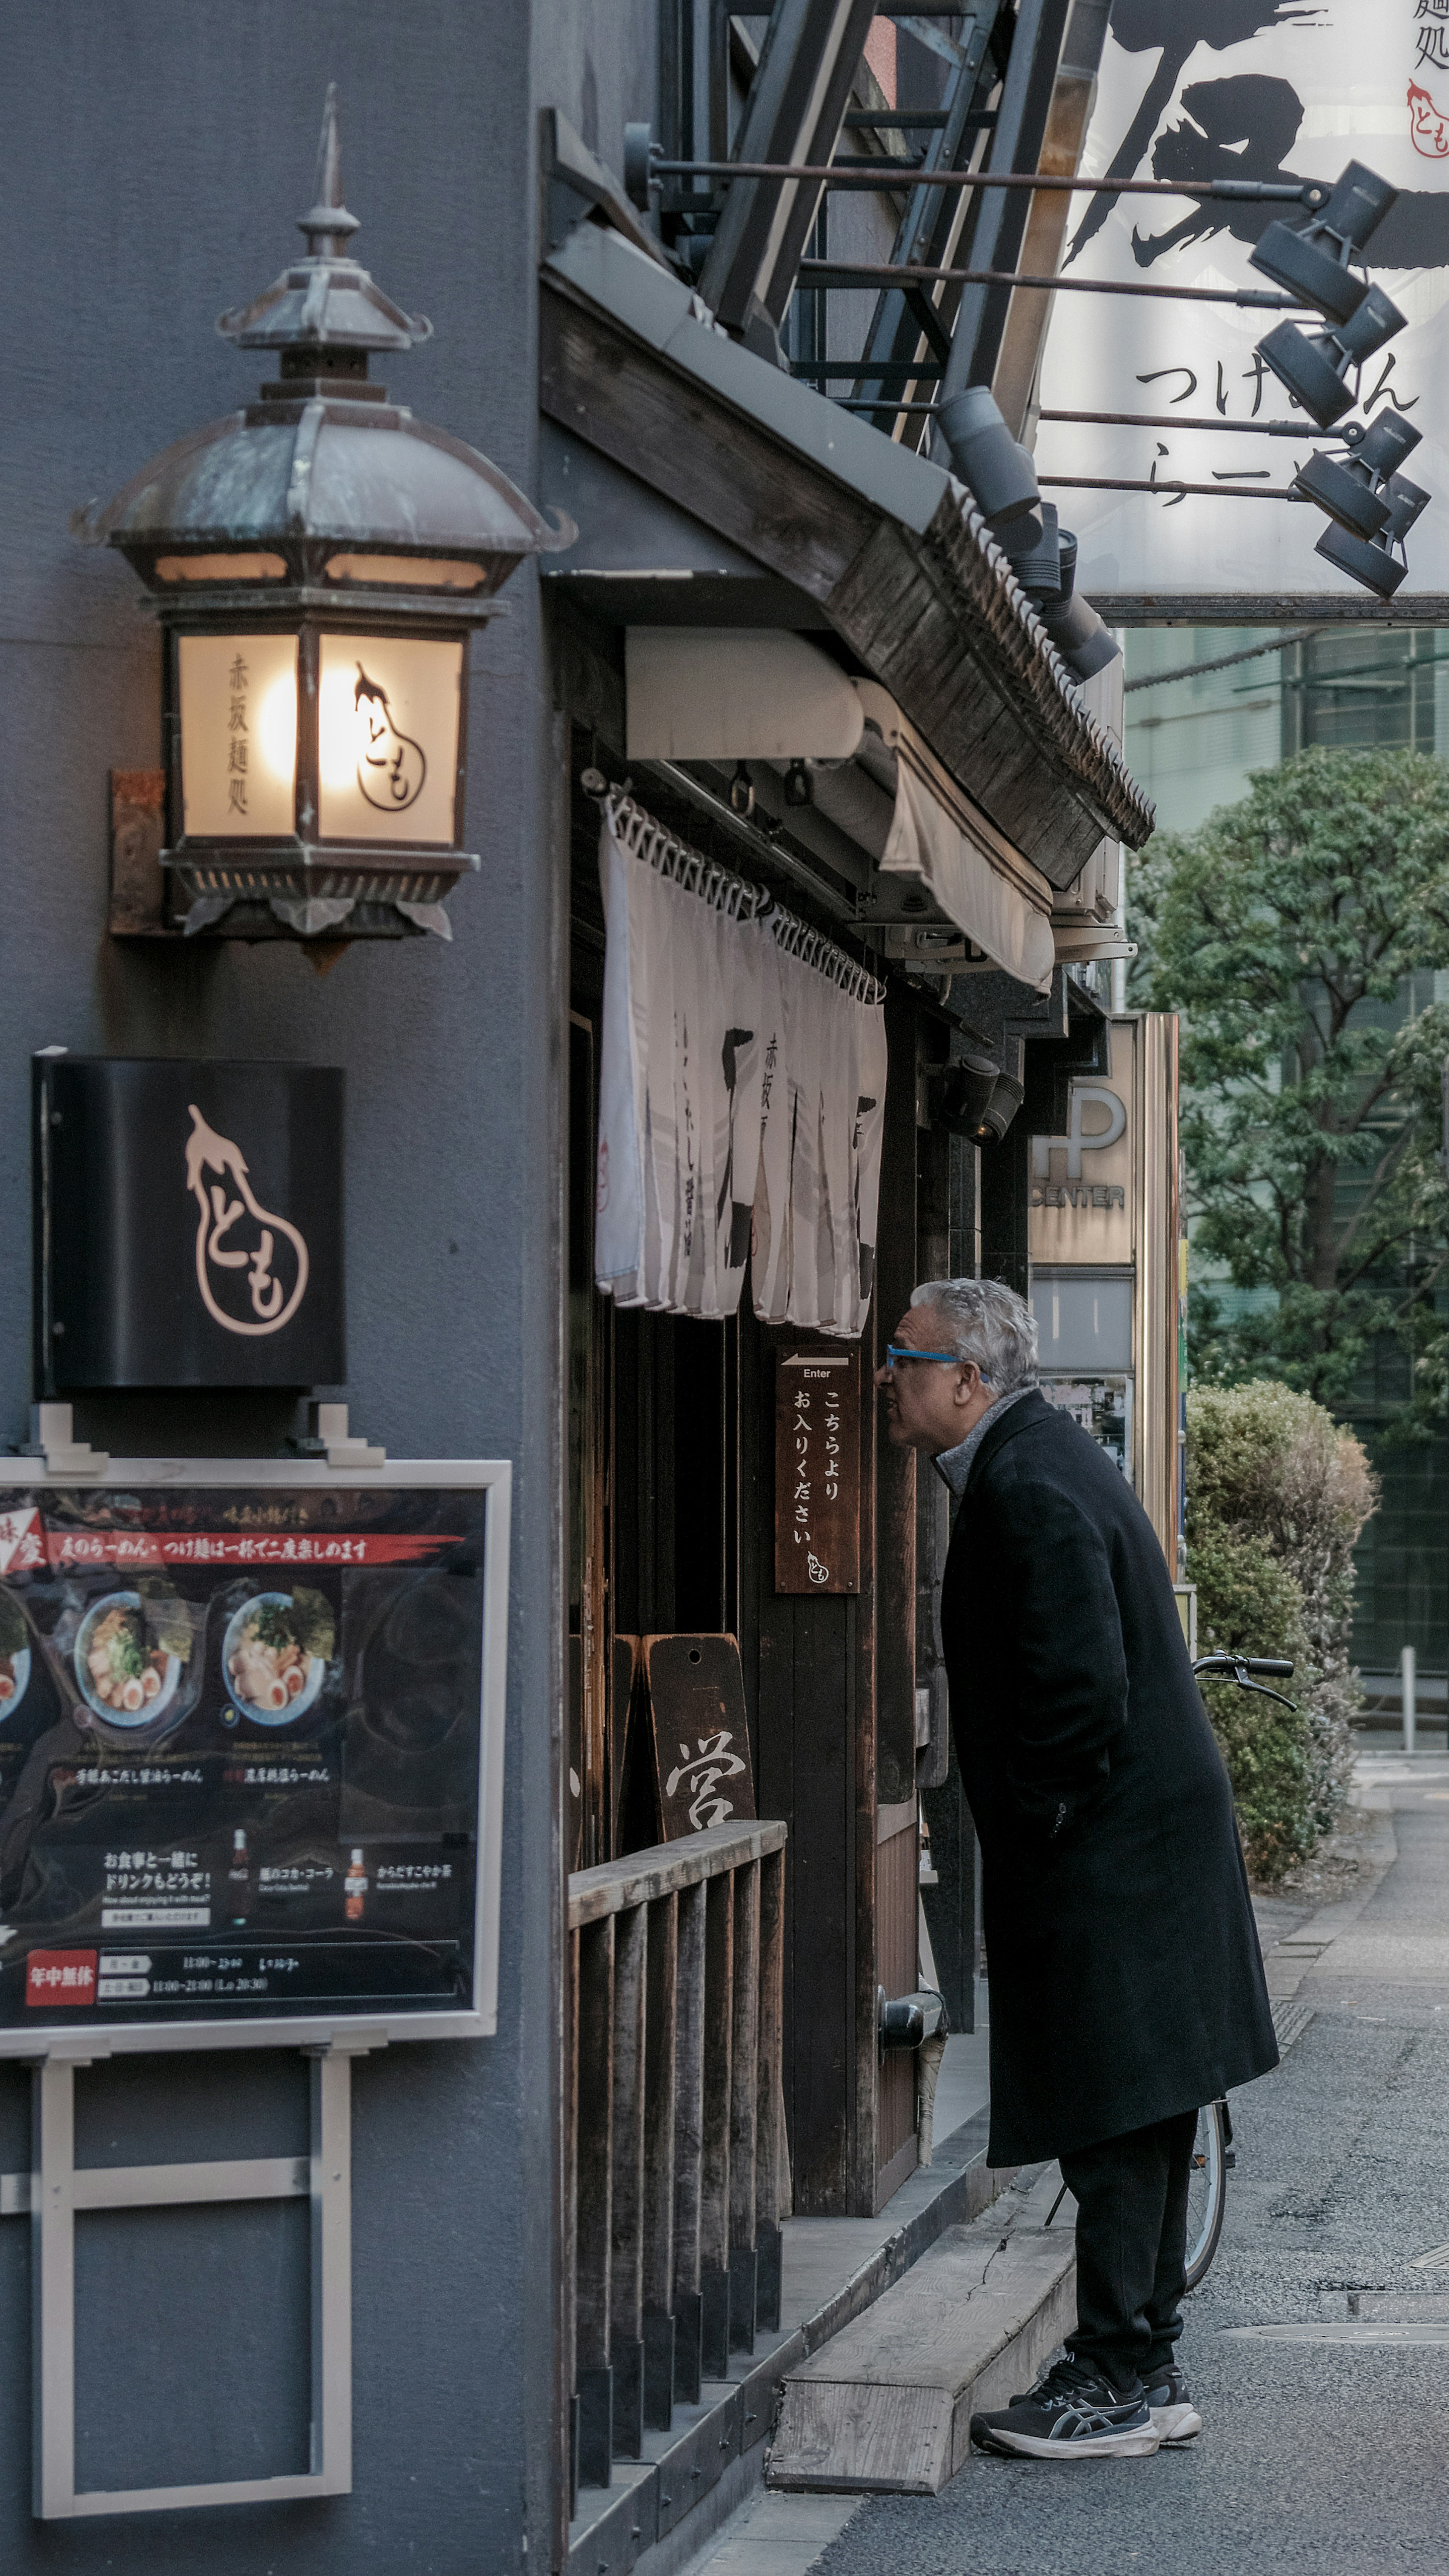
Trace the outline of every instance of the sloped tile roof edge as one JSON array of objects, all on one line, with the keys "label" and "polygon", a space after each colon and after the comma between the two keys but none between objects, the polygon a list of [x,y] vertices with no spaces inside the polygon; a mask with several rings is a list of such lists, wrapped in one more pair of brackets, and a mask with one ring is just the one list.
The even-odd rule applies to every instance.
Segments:
[{"label": "sloped tile roof edge", "polygon": [[1073,679],[1015,577],[1009,561],[963,487],[953,483],[949,506],[943,503],[925,534],[924,545],[941,559],[1002,652],[1004,672],[1024,716],[1029,708],[1061,753],[1093,789],[1121,838],[1133,849],[1143,846],[1155,827],[1155,808],[1129,771],[1112,736],[1083,706]]},{"label": "sloped tile roof edge", "polygon": [[1140,847],[1152,832],[1156,810],[1132,777],[1113,739],[1082,705],[1074,682],[964,487],[937,465],[891,440],[729,338],[689,288],[604,225],[585,221],[543,265],[726,405],[732,406],[911,534],[942,566],[1002,656],[1002,672],[1021,715],[1044,729],[1053,746],[1130,847]]}]

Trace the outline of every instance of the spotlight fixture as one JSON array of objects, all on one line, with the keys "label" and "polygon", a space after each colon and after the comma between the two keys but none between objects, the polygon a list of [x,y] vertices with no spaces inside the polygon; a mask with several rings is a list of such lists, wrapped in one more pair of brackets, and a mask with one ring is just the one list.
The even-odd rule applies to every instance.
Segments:
[{"label": "spotlight fixture", "polygon": [[1388,507],[1385,521],[1376,538],[1366,541],[1333,524],[1320,537],[1315,552],[1384,599],[1392,597],[1405,577],[1407,566],[1402,540],[1429,503],[1430,494],[1399,475],[1389,477],[1386,488]]},{"label": "spotlight fixture", "polygon": [[747,765],[742,759],[737,765],[729,789],[729,801],[732,809],[739,817],[748,818],[753,814],[755,805],[755,788]]},{"label": "spotlight fixture", "polygon": [[813,804],[813,787],[810,773],[803,758],[792,762],[786,771],[783,783],[783,798],[787,807],[798,808]]},{"label": "spotlight fixture", "polygon": [[1059,599],[1061,586],[1059,513],[1054,505],[1042,501],[1039,508],[1040,530],[1034,527],[1032,513],[1016,521],[1007,530],[1003,541],[1016,579],[1035,605]]},{"label": "spotlight fixture", "polygon": [[1357,309],[1367,290],[1367,281],[1353,273],[1349,263],[1362,255],[1367,241],[1395,202],[1398,191],[1359,162],[1351,162],[1339,179],[1324,210],[1300,228],[1279,220],[1268,224],[1251,255],[1251,264],[1288,292],[1316,306],[1335,322],[1345,322]]},{"label": "spotlight fixture", "polygon": [[966,1051],[932,1077],[936,1120],[948,1132],[976,1142],[993,1133],[987,1122],[993,1095],[1001,1078],[1000,1068],[990,1056],[980,1052]]},{"label": "spotlight fixture", "polygon": [[1321,427],[1329,427],[1351,407],[1354,397],[1345,380],[1350,368],[1359,366],[1405,326],[1405,318],[1377,284],[1366,288],[1349,319],[1311,337],[1290,321],[1279,324],[1258,344],[1258,354],[1308,413]]},{"label": "spotlight fixture", "polygon": [[1042,600],[1037,612],[1048,636],[1075,679],[1086,680],[1105,667],[1120,650],[1095,608],[1074,590],[1077,541],[1071,530],[1059,531],[1059,584],[1057,597]]},{"label": "spotlight fixture", "polygon": [[956,471],[969,488],[984,518],[996,534],[1040,507],[1040,494],[1030,453],[1013,438],[988,389],[974,386],[946,397],[937,410],[936,421]]},{"label": "spotlight fixture", "polygon": [[1318,452],[1295,474],[1293,488],[1312,501],[1350,535],[1369,541],[1380,533],[1389,515],[1388,485],[1407,455],[1420,443],[1421,433],[1400,415],[1390,411],[1366,430],[1354,423],[1345,434],[1350,453],[1345,460]]}]

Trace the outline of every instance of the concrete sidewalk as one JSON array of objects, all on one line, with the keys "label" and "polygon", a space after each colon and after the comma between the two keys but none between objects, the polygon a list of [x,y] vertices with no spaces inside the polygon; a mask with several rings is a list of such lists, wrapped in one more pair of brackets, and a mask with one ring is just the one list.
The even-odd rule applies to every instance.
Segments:
[{"label": "concrete sidewalk", "polygon": [[1135,2462],[1041,2464],[975,2456],[938,2497],[868,2499],[765,2495],[725,2529],[706,2567],[720,2576],[896,2576],[900,2567],[948,2576],[1092,2576],[1139,2567],[1178,2576],[1380,2576],[1383,2569],[1449,2570],[1444,2428],[1449,2398],[1449,1757],[1370,1756],[1360,1763],[1355,1795],[1379,1820],[1352,1888],[1308,1916],[1282,1899],[1264,1911],[1277,2012],[1298,2030],[1278,2073],[1234,2099],[1237,2152],[1223,2246],[1209,2280],[1190,2302],[1181,2356],[1206,2424],[1192,2449]]}]

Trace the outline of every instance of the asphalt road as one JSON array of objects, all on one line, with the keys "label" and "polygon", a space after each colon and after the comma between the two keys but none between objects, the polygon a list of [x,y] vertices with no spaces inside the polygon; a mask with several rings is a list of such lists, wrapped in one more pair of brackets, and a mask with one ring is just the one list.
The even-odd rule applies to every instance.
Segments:
[{"label": "asphalt road", "polygon": [[[1205,2423],[1194,2447],[1137,2461],[1049,2464],[977,2456],[936,2499],[872,2498],[818,2559],[814,2576],[1112,2576],[1136,2566],[1169,2576],[1236,2576],[1449,2570],[1449,1758],[1368,1764],[1370,1803],[1391,1809],[1399,1855],[1354,1923],[1342,1907],[1302,1923],[1275,1907],[1272,1932],[1309,1945],[1315,1932],[1333,1934],[1298,1989],[1315,2013],[1277,2073],[1234,2099],[1237,2156],[1223,2244],[1212,2274],[1191,2301],[1180,2356]],[[1232,2328],[1292,2327],[1290,2340],[1238,2335]],[[1426,2341],[1370,2341],[1390,2323]]]}]

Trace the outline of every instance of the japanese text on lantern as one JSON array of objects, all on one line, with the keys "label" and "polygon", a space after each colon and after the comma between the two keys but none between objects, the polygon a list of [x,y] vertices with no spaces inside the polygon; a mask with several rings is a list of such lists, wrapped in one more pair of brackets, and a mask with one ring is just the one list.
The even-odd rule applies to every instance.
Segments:
[{"label": "japanese text on lantern", "polygon": [[231,661],[228,671],[227,794],[228,812],[245,817],[247,813],[247,790],[250,741],[248,723],[249,666],[239,651]]},{"label": "japanese text on lantern", "polygon": [[787,1593],[853,1593],[859,1590],[859,1460],[860,1354],[834,1349],[781,1351],[776,1367],[776,1591]]}]

